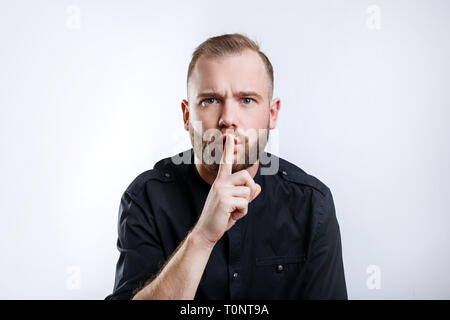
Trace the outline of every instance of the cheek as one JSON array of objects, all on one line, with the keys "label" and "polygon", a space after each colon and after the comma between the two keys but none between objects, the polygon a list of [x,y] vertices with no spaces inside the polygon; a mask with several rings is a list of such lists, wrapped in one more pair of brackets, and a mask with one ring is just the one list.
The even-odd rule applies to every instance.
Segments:
[{"label": "cheek", "polygon": [[248,115],[247,114],[246,127],[251,128],[267,128],[267,125],[269,121],[269,113],[267,112],[261,112],[261,110],[258,110],[258,111]]},{"label": "cheek", "polygon": [[195,117],[197,121],[201,121],[202,123],[203,129],[205,130],[213,128],[217,128],[217,124],[219,120],[220,114],[217,110],[213,110],[213,108],[208,109],[210,110],[198,110]]}]

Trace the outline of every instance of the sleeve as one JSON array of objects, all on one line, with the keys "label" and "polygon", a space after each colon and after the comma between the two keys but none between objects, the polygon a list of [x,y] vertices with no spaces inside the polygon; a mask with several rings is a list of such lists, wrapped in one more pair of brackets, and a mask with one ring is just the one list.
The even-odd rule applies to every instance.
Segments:
[{"label": "sleeve", "polygon": [[348,300],[344,271],[340,231],[339,225],[336,216],[333,198],[330,189],[327,193],[319,205],[318,209],[319,217],[315,235],[312,244],[310,253],[305,266],[307,269],[307,275],[305,293],[305,298],[315,300]]},{"label": "sleeve", "polygon": [[135,290],[140,288],[145,282],[155,275],[164,263],[164,254],[156,228],[154,218],[149,206],[138,205],[138,202],[132,199],[132,195],[126,191],[122,196],[119,209],[118,234],[117,247],[120,253],[116,268],[115,280],[113,293],[104,298],[107,300],[130,299],[135,295]]}]

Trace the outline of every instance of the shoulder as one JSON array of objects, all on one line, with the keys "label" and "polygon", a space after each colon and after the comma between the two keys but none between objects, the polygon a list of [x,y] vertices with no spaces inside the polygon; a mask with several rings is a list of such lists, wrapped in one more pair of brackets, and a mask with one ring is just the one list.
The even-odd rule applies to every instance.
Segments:
[{"label": "shoulder", "polygon": [[[176,172],[175,171],[180,169],[184,165],[174,165],[173,160],[172,162],[173,157],[168,157],[160,160],[154,165],[153,169],[148,170],[141,173],[130,183],[126,190],[126,192],[132,195],[136,196],[140,194],[145,188],[149,183],[155,183],[155,189],[158,185],[160,186],[175,181]],[[183,152],[179,154],[183,154]]]},{"label": "shoulder", "polygon": [[335,212],[334,202],[332,193],[329,187],[323,182],[314,176],[306,172],[301,168],[290,162],[282,158],[278,158],[279,162],[279,166],[278,175],[283,182],[297,187],[300,193],[304,194],[306,189],[308,194],[310,194],[312,203],[314,215],[318,220],[320,225],[331,219],[336,219]]},{"label": "shoulder", "polygon": [[330,191],[329,187],[324,183],[313,175],[309,174],[304,170],[298,166],[280,157],[273,155],[269,154],[269,156],[278,158],[279,167],[278,174],[286,183],[298,185],[299,187],[303,187],[310,188],[317,192],[324,197],[328,195]]}]

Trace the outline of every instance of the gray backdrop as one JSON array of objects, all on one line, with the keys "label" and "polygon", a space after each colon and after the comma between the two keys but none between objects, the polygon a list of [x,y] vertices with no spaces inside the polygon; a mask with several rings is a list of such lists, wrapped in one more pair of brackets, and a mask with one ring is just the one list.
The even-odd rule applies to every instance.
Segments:
[{"label": "gray backdrop", "polygon": [[0,9],[1,202],[0,246],[1,256],[0,298],[73,299],[102,299],[111,292],[118,253],[116,246],[118,209],[121,193],[138,174],[153,167],[155,161],[191,147],[188,135],[183,129],[180,102],[185,96],[185,77],[191,53],[197,45],[208,37],[224,33],[241,32],[258,41],[273,63],[275,71],[275,94],[282,102],[274,147],[268,148],[320,179],[332,189],[341,230],[346,278],[350,299],[450,299],[449,212],[447,202],[449,198],[450,40],[449,1],[221,1],[62,1],[50,1],[1,1]]}]

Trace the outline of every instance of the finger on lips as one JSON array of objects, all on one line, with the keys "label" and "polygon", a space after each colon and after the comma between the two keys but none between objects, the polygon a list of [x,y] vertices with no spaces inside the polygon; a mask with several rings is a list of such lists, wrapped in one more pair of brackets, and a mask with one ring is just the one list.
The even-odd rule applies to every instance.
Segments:
[{"label": "finger on lips", "polygon": [[225,142],[224,149],[219,167],[218,178],[230,177],[230,183],[235,186],[247,186],[250,190],[250,196],[248,200],[250,202],[257,197],[261,190],[261,188],[251,177],[247,170],[242,170],[232,174],[232,170],[234,153],[234,149],[235,137],[231,134],[227,133],[225,137]]},{"label": "finger on lips", "polygon": [[232,171],[233,158],[234,152],[234,137],[227,133],[226,137],[224,149],[221,160],[219,168],[218,176],[223,177],[227,175],[231,175]]}]

